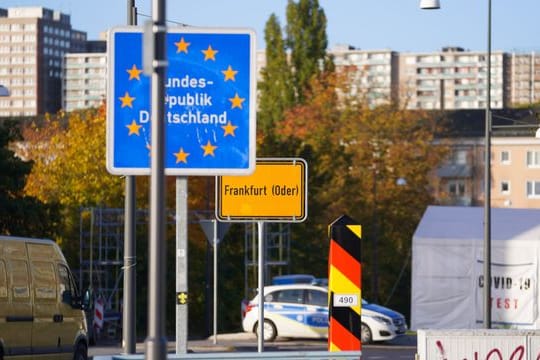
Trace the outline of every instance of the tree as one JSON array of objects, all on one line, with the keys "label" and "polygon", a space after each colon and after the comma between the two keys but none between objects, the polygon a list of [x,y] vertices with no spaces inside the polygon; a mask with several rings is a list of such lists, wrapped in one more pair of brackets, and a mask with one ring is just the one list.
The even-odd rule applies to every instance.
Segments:
[{"label": "tree", "polygon": [[105,107],[97,109],[90,109],[73,112],[68,115],[61,113],[55,116],[46,117],[43,124],[35,124],[25,129],[25,138],[28,144],[27,151],[27,156],[36,162],[25,188],[26,193],[37,197],[44,202],[57,202],[66,207],[95,206],[120,206],[123,202],[123,191],[121,178],[108,173],[105,164]]},{"label": "tree", "polygon": [[297,4],[293,0],[289,0],[286,11],[287,23],[286,31],[287,37],[286,41],[287,47],[290,51],[290,64],[294,80],[293,84],[297,103],[302,103],[305,99],[305,93],[309,86],[313,76],[317,76],[323,72],[331,69],[332,63],[327,56],[326,51],[328,43],[326,32],[327,19],[323,9],[319,5],[318,0],[299,0]]},{"label": "tree", "polygon": [[[342,214],[347,214],[363,226],[362,249],[364,279],[373,279],[373,271],[379,271],[380,277],[380,294],[384,294],[386,299],[392,295],[402,269],[408,270],[406,260],[410,254],[412,234],[427,205],[432,202],[430,183],[432,169],[442,162],[447,153],[447,147],[434,144],[434,137],[438,129],[435,118],[424,112],[411,112],[392,104],[370,108],[364,99],[351,95],[350,89],[352,76],[345,71],[323,75],[317,79],[313,79],[305,103],[288,111],[278,133],[287,138],[293,137],[303,146],[297,151],[310,157],[309,208],[310,219],[294,235],[297,254],[306,270],[315,263],[318,268],[324,268],[325,260],[319,253],[327,254],[326,226]],[[393,298],[394,305],[406,313],[408,308],[408,288],[404,288],[398,297]],[[374,297],[375,290],[371,281],[364,281],[363,294]],[[373,260],[378,260],[377,270],[373,266]]]},{"label": "tree", "polygon": [[261,72],[262,81],[259,82],[259,102],[258,121],[259,125],[258,152],[269,156],[287,156],[299,145],[293,142],[286,142],[274,132],[280,126],[285,111],[304,101],[304,95],[310,83],[312,77],[319,76],[322,72],[333,70],[332,60],[326,54],[327,41],[326,30],[326,17],[317,0],[301,0],[297,3],[290,0],[287,6],[287,23],[286,30],[287,38],[283,38],[279,21],[273,13],[265,25],[266,57],[267,64]]},{"label": "tree", "polygon": [[58,204],[62,216],[56,240],[61,246],[70,263],[77,264],[79,259],[79,217],[81,208],[98,206],[109,207],[123,207],[123,179],[108,173],[105,164],[105,106],[100,108],[75,111],[68,114],[61,112],[55,115],[47,115],[44,119],[33,122],[23,129],[25,156],[33,161],[34,165],[24,188],[25,194],[32,196],[47,204]]},{"label": "tree", "polygon": [[35,237],[53,237],[58,220],[58,210],[56,204],[44,204],[34,197],[25,195],[23,190],[26,179],[32,168],[32,163],[19,158],[11,148],[19,144],[21,139],[18,124],[14,121],[5,121],[0,124],[0,234]]},{"label": "tree", "polygon": [[283,112],[294,104],[294,90],[292,86],[292,82],[291,71],[288,64],[285,44],[281,32],[279,21],[273,13],[265,25],[265,40],[268,45],[265,50],[266,54],[266,65],[261,71],[261,75],[262,81],[259,82],[258,87],[260,93],[259,100],[259,107],[258,126],[261,131],[260,136],[272,136],[275,124],[282,120]]}]

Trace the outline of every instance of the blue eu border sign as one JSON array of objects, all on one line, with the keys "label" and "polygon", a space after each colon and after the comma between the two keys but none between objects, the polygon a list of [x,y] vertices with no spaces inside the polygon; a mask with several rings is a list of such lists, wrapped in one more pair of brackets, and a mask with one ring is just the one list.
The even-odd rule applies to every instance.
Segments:
[{"label": "blue eu border sign", "polygon": [[[239,29],[188,28],[168,28],[166,40],[168,65],[166,77],[165,118],[165,174],[176,176],[199,175],[247,175],[255,170],[255,112],[256,108],[255,37],[253,30]],[[113,28],[109,33],[108,50],[108,68],[109,76],[107,104],[107,168],[110,173],[118,175],[150,175],[151,127],[151,100],[150,96],[151,78],[143,74],[143,29],[135,27]]]}]

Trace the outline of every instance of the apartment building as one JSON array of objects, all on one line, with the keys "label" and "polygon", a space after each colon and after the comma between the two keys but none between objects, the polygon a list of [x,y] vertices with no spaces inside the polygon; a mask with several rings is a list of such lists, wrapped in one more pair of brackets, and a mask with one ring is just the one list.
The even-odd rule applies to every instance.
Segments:
[{"label": "apartment building", "polygon": [[[62,86],[62,108],[68,112],[75,110],[100,106],[105,100],[107,77],[107,57],[101,46],[97,46],[95,42],[88,48],[90,52],[65,54],[64,60]],[[99,52],[91,52],[91,50],[96,50]]]},{"label": "apartment building", "polygon": [[337,69],[344,68],[353,69],[355,74],[351,91],[367,100],[368,105],[372,107],[388,103],[393,100],[397,100],[398,92],[397,93],[398,57],[396,52],[389,50],[362,50],[346,45],[341,45],[331,49],[329,52],[333,57]]},{"label": "apartment building", "polygon": [[[462,48],[456,47],[445,47],[440,52],[424,53],[401,53],[399,63],[399,78],[400,98],[403,104],[409,109],[480,109],[486,107],[487,57],[485,52],[466,51]],[[508,55],[500,50],[491,53],[491,107],[497,110],[509,105],[508,97],[509,93],[507,81]]]},{"label": "apartment building", "polygon": [[70,21],[70,16],[65,14],[42,7],[16,7],[0,10],[0,84],[8,90],[9,96],[0,97],[0,116],[29,116],[47,113],[53,113],[59,110],[61,106],[61,86],[62,68],[64,55],[70,52],[84,50],[86,40],[86,33],[72,29]]},{"label": "apartment building", "polygon": [[[400,53],[389,50],[363,50],[347,45],[340,45],[328,50],[333,57],[337,69],[344,68],[355,69],[356,75],[354,91],[367,100],[370,106],[376,106],[392,100],[398,100],[408,109],[444,109],[448,110],[469,109],[482,109],[486,108],[487,56],[485,52],[471,51],[458,47],[446,47],[437,52],[421,53]],[[534,53],[528,54],[511,54],[501,51],[493,51],[491,55],[491,109],[502,109],[511,106],[540,102],[540,56]],[[265,50],[258,50],[256,57],[258,75],[266,63]]]},{"label": "apartment building", "polygon": [[494,138],[492,142],[492,178],[491,199],[493,207],[532,208],[540,208],[540,139],[532,137],[517,138],[515,137],[506,137],[502,138]]},{"label": "apartment building", "polygon": [[509,74],[511,87],[510,92],[510,101],[512,106],[540,102],[540,55],[533,52],[528,54],[520,54],[512,53],[510,56],[510,70]]},{"label": "apartment building", "polygon": [[[494,110],[492,116],[494,130],[491,139],[491,203],[493,207],[530,208],[540,208],[540,140],[534,136],[539,126],[539,115],[526,110]],[[485,173],[484,110],[459,110],[447,113],[452,128],[447,132],[451,134],[445,141],[451,149],[447,162],[434,172],[434,196],[439,203],[447,205],[479,206],[484,204],[485,195],[484,178]],[[517,126],[513,125],[515,119]]]}]

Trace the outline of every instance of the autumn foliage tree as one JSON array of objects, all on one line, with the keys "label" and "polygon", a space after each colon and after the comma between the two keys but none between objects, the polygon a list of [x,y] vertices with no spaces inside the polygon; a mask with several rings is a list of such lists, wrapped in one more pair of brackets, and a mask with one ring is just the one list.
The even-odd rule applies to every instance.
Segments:
[{"label": "autumn foliage tree", "polygon": [[79,241],[79,217],[81,208],[94,206],[117,207],[122,204],[123,194],[121,178],[108,174],[105,165],[105,107],[89,109],[67,113],[60,112],[55,115],[48,115],[29,124],[22,130],[25,142],[24,156],[33,161],[33,166],[25,186],[25,193],[47,204],[59,204],[62,216],[60,229],[56,239],[72,263],[75,264],[78,259]]},{"label": "autumn foliage tree", "polygon": [[56,232],[56,227],[58,223],[58,207],[54,204],[44,204],[36,198],[25,194],[24,187],[26,180],[32,169],[32,162],[21,159],[15,152],[22,139],[18,122],[5,120],[0,123],[0,234],[18,236],[53,237]]},{"label": "autumn foliage tree", "polygon": [[78,111],[67,114],[61,112],[54,116],[47,116],[41,124],[35,123],[25,129],[24,135],[28,145],[26,155],[34,161],[34,166],[25,188],[26,193],[35,196],[45,202],[57,202],[66,207],[93,206],[102,206],[117,207],[122,204],[123,195],[121,179],[108,173],[105,164],[105,120],[104,107],[97,109],[90,109]]},{"label": "autumn foliage tree", "polygon": [[[370,108],[362,95],[350,91],[353,77],[346,71],[334,72],[313,79],[305,103],[286,111],[283,122],[277,131],[285,141],[293,137],[299,145],[296,154],[309,159],[309,219],[295,235],[294,244],[299,248],[295,258],[304,258],[303,268],[307,270],[316,263],[320,267],[325,266],[327,241],[326,236],[328,224],[344,213],[359,221],[363,228],[362,251],[364,275],[363,294],[375,300],[389,300],[396,290],[396,284],[409,268],[405,262],[409,255],[412,235],[425,209],[432,201],[430,183],[432,170],[444,159],[447,149],[443,146],[434,146],[434,139],[438,126],[434,117],[427,113],[407,111],[388,100],[388,104]],[[391,299],[398,308],[408,309],[407,285],[400,294]],[[381,299],[375,299],[372,266],[376,256],[380,277],[378,293]],[[374,253],[375,240],[379,251]]]}]

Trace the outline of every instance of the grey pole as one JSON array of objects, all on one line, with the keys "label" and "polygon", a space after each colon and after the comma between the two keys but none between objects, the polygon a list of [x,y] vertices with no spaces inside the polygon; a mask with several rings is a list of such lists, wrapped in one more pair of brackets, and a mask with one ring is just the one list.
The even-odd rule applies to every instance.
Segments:
[{"label": "grey pole", "polygon": [[[126,176],[125,183],[125,209],[124,240],[124,282],[123,305],[123,321],[122,330],[123,341],[122,339],[123,351],[126,354],[134,354],[136,351],[136,325],[135,321],[136,273],[135,269],[136,261],[136,241],[135,236],[136,220],[135,216],[136,212],[136,180],[135,176]],[[135,0],[128,0],[127,7],[127,21],[128,25],[137,25]]]},{"label": "grey pole", "polygon": [[258,284],[259,300],[258,304],[259,308],[258,317],[258,327],[259,331],[258,340],[258,352],[260,353],[264,351],[264,221],[258,221]]},{"label": "grey pole", "polygon": [[148,299],[148,336],[145,342],[146,359],[156,360],[166,359],[167,353],[167,340],[165,334],[165,267],[165,233],[166,225],[165,200],[166,186],[164,172],[164,143],[165,135],[164,116],[165,74],[167,65],[166,58],[166,7],[165,0],[152,0],[152,19],[151,38],[153,43],[151,88],[151,172],[150,195],[150,221]]},{"label": "grey pole", "polygon": [[379,243],[380,229],[378,215],[377,193],[378,171],[376,163],[374,161],[373,172],[373,224],[374,228],[373,245],[373,297],[372,301],[377,304],[379,300],[379,276],[378,253]]},{"label": "grey pole", "polygon": [[214,230],[213,243],[213,289],[214,287],[213,296],[213,344],[217,344],[217,301],[218,285],[217,280],[218,275],[217,268],[217,262],[218,240],[218,222],[216,218],[213,221]]},{"label": "grey pole", "polygon": [[488,1],[487,48],[487,69],[486,92],[485,125],[485,171],[484,184],[485,188],[484,211],[484,247],[483,251],[484,255],[483,262],[484,284],[484,295],[483,299],[484,307],[484,328],[491,329],[491,175],[491,103],[491,35],[491,0]]},{"label": "grey pole", "polygon": [[187,296],[188,294],[188,243],[187,239],[188,233],[187,229],[188,225],[188,208],[187,204],[188,192],[188,179],[185,177],[177,177],[176,180],[176,276],[176,290],[177,294],[176,309],[176,354],[187,354],[188,305],[189,300]]},{"label": "grey pole", "polygon": [[134,354],[136,351],[136,326],[135,322],[136,274],[135,268],[136,264],[135,235],[135,176],[127,176],[125,183],[125,205],[124,246],[124,283],[123,306],[123,329],[122,333],[123,339],[123,352],[126,354]]}]

